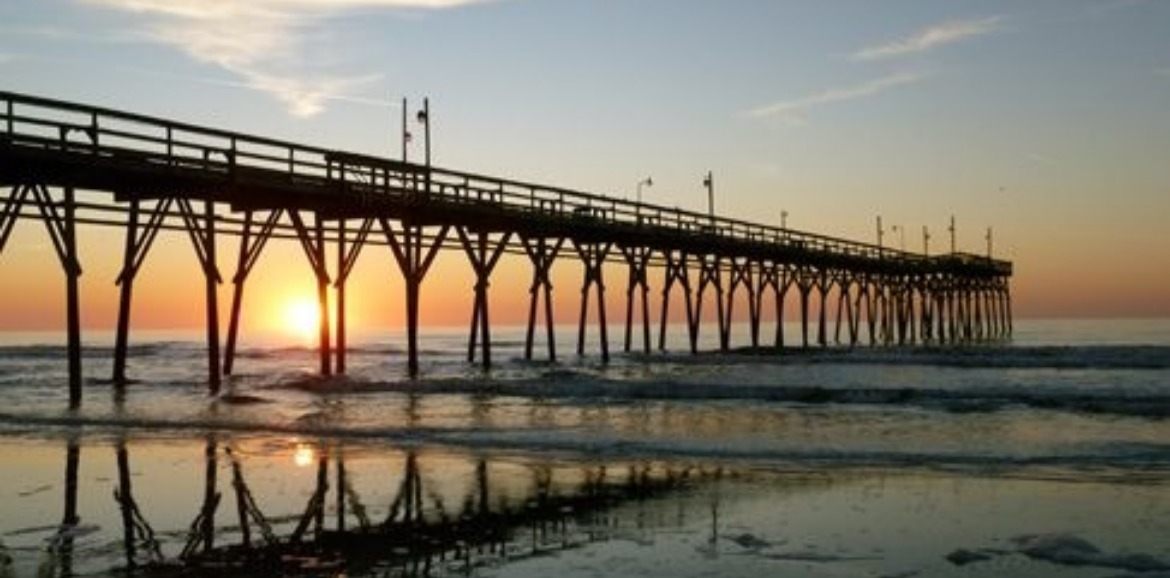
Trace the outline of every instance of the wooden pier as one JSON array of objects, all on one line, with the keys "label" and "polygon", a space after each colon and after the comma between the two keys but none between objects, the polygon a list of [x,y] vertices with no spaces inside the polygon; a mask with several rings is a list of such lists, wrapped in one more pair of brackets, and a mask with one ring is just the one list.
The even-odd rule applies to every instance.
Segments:
[{"label": "wooden pier", "polygon": [[[78,225],[120,227],[125,233],[113,381],[124,383],[134,280],[160,230],[178,230],[188,234],[199,258],[206,289],[209,391],[217,393],[223,376],[233,370],[245,284],[269,239],[298,241],[316,278],[321,312],[335,306],[336,328],[323,313],[318,346],[321,374],[344,373],[346,357],[345,295],[347,278],[366,246],[385,246],[401,272],[405,288],[408,372],[419,374],[419,300],[429,268],[441,250],[463,250],[476,277],[469,342],[469,361],[492,365],[488,291],[493,269],[503,253],[526,255],[532,266],[525,357],[533,358],[537,324],[545,325],[549,360],[556,360],[550,269],[559,258],[577,259],[583,270],[577,352],[583,355],[590,300],[596,301],[601,359],[610,359],[604,272],[613,263],[627,270],[624,348],[634,348],[633,327],[640,318],[642,351],[652,351],[649,294],[654,272],[660,273],[662,294],[657,347],[664,348],[672,295],[682,300],[691,352],[697,352],[704,299],[711,296],[717,313],[719,348],[728,350],[737,295],[746,297],[751,348],[761,348],[760,326],[764,306],[773,304],[778,327],[772,346],[784,347],[781,325],[787,294],[797,292],[802,346],[829,346],[829,310],[835,306],[834,344],[956,344],[1011,336],[1010,262],[957,252],[931,256],[832,237],[554,187],[450,170],[421,164],[307,146],[73,103],[0,91],[0,255],[17,220],[34,219],[45,223],[65,274],[71,401],[81,402],[81,342],[78,283],[82,270],[76,239]],[[225,234],[239,239],[229,321],[222,349],[217,288],[223,281],[215,240]],[[100,203],[78,201],[76,191],[109,193]],[[329,250],[336,250],[336,270],[329,271]]]}]

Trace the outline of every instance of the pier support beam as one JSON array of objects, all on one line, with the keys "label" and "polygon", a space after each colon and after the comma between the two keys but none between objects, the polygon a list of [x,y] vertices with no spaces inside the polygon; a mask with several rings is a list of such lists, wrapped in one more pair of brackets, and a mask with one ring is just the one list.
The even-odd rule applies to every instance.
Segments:
[{"label": "pier support beam", "polygon": [[323,219],[320,215],[316,215],[313,229],[310,231],[299,212],[291,209],[288,213],[296,231],[297,236],[316,277],[318,302],[318,338],[319,370],[321,375],[326,376],[332,375],[331,333],[329,320],[328,289],[331,280],[328,273]]},{"label": "pier support beam", "polygon": [[909,308],[908,304],[911,294],[908,290],[907,281],[902,278],[894,278],[891,282],[891,301],[893,333],[898,345],[902,346],[910,342],[908,312]]},{"label": "pier support beam", "polygon": [[928,277],[920,280],[918,287],[919,297],[919,332],[922,344],[927,344],[933,342],[933,291],[931,286],[932,280]]},{"label": "pier support beam", "polygon": [[815,275],[814,287],[817,289],[819,301],[818,322],[817,343],[822,347],[828,347],[827,332],[827,312],[829,305],[829,296],[834,280],[834,276],[832,272],[825,268],[821,268]]},{"label": "pier support beam", "polygon": [[688,255],[681,251],[664,251],[665,263],[664,280],[659,339],[659,350],[665,350],[665,346],[671,289],[677,281],[683,292],[686,309],[686,320],[691,352],[697,353],[696,315],[693,305],[689,276]]},{"label": "pier support beam", "polygon": [[732,325],[736,290],[742,286],[748,293],[747,302],[748,306],[751,346],[754,350],[758,346],[759,306],[757,298],[757,288],[753,279],[756,263],[751,260],[731,258],[730,279],[726,304],[726,322],[722,324],[720,339],[722,345],[725,350],[730,347],[730,333]]},{"label": "pier support beam", "polygon": [[139,199],[131,199],[126,227],[123,267],[114,283],[120,287],[119,312],[116,330],[112,379],[115,388],[121,391],[127,382],[126,370],[133,287],[135,279],[160,229],[172,202],[170,199],[161,199],[153,209],[146,209],[149,215],[140,232],[139,223],[141,208]]},{"label": "pier support beam", "polygon": [[[780,266],[771,262],[759,261],[757,265],[756,286],[752,298],[756,314],[750,326],[751,339],[754,347],[759,347],[760,321],[765,290],[769,286],[773,288],[773,293],[779,300],[778,277]],[[777,313],[776,318],[777,328],[782,322],[779,312],[779,302],[776,307]]]},{"label": "pier support beam", "polygon": [[421,283],[441,248],[450,226],[444,224],[437,233],[429,239],[424,238],[424,225],[407,221],[402,223],[401,241],[387,218],[379,218],[382,228],[403,275],[406,289],[406,316],[408,348],[408,373],[413,379],[419,374],[418,342],[420,289]]},{"label": "pier support beam", "polygon": [[79,281],[82,271],[77,253],[76,226],[74,189],[64,188],[63,199],[59,206],[54,202],[48,188],[43,185],[25,185],[17,187],[0,218],[0,250],[6,241],[15,219],[19,217],[21,206],[30,194],[42,217],[65,275],[66,286],[68,383],[70,409],[80,407],[82,396],[81,339],[79,291]]},{"label": "pier support beam", "polygon": [[538,304],[541,294],[543,294],[549,361],[556,362],[555,333],[552,299],[552,287],[550,275],[551,268],[564,244],[565,238],[558,238],[550,245],[547,237],[521,237],[522,244],[533,266],[533,279],[530,288],[530,304],[525,346],[525,360],[532,360]]},{"label": "pier support beam", "polygon": [[1005,278],[1004,285],[1004,293],[1006,308],[1007,336],[1011,337],[1014,331],[1013,324],[1012,299],[1007,280]]},{"label": "pier support beam", "polygon": [[782,264],[780,267],[779,283],[772,286],[776,288],[776,349],[784,349],[784,302],[789,300],[789,291],[796,285],[797,275],[796,270],[786,264]]},{"label": "pier support beam", "polygon": [[474,231],[464,227],[457,227],[456,232],[476,275],[475,294],[468,349],[468,363],[474,363],[478,337],[482,348],[481,361],[483,369],[491,368],[491,334],[490,329],[488,292],[491,274],[507,247],[512,233],[505,233],[497,240],[492,240],[490,231]]},{"label": "pier support beam", "polygon": [[346,222],[343,218],[337,222],[337,251],[338,273],[334,283],[337,298],[335,305],[337,323],[335,333],[336,346],[334,350],[335,358],[334,370],[339,375],[345,375],[348,348],[347,335],[346,283],[369,236],[375,222],[373,218],[367,218],[362,221],[352,244],[348,244]]},{"label": "pier support beam", "polygon": [[599,243],[586,243],[573,240],[574,247],[584,266],[577,350],[578,355],[584,355],[584,346],[588,313],[588,305],[591,289],[596,286],[601,353],[603,362],[608,363],[610,359],[609,353],[606,314],[605,289],[603,274],[603,266],[612,248],[612,243],[607,242]]},{"label": "pier support beam", "polygon": [[852,291],[855,279],[845,271],[839,274],[838,283],[837,308],[835,324],[834,343],[841,345],[841,329],[843,324],[848,328],[848,343],[850,347],[856,346],[857,334],[853,306]]},{"label": "pier support beam", "polygon": [[875,283],[873,276],[867,276],[863,281],[858,296],[858,302],[857,315],[861,316],[861,304],[865,307],[866,326],[869,346],[876,346],[879,341],[877,327],[880,315],[878,308],[880,299],[878,294],[879,288]]},{"label": "pier support beam", "polygon": [[626,316],[624,349],[627,353],[631,351],[632,332],[635,303],[635,291],[640,299],[643,336],[643,353],[649,354],[651,350],[651,338],[650,317],[648,300],[649,294],[649,288],[647,270],[653,252],[650,248],[636,246],[632,247],[620,247],[620,249],[628,267],[628,283],[626,297]]},{"label": "pier support beam", "polygon": [[209,392],[213,395],[219,394],[221,383],[218,314],[218,286],[222,281],[216,265],[215,223],[214,204],[211,200],[206,201],[202,218],[196,213],[188,199],[181,199],[177,202],[185,225],[203,269],[205,278],[206,308],[206,325],[208,348],[208,376]]},{"label": "pier support beam", "polygon": [[953,344],[957,342],[954,301],[954,291],[953,282],[947,281],[940,293],[939,313],[939,328],[940,340],[946,343]]},{"label": "pier support beam", "polygon": [[282,210],[275,210],[270,213],[253,238],[253,211],[247,211],[240,241],[236,272],[233,277],[233,294],[224,354],[223,371],[224,375],[231,375],[234,370],[234,363],[237,347],[242,305],[246,280],[256,263],[263,248],[271,237],[274,228],[281,215]]},{"label": "pier support beam", "polygon": [[811,291],[817,282],[817,274],[805,266],[801,266],[795,273],[796,278],[795,282],[799,293],[801,313],[801,330],[802,348],[808,349],[809,345],[809,299]]},{"label": "pier support beam", "polygon": [[699,257],[700,274],[695,305],[695,313],[691,320],[693,324],[691,329],[693,347],[697,348],[697,340],[701,324],[704,295],[708,286],[714,287],[719,337],[719,343],[721,351],[727,351],[729,347],[727,339],[729,332],[724,303],[724,292],[722,280],[722,258],[717,255],[704,255]]}]

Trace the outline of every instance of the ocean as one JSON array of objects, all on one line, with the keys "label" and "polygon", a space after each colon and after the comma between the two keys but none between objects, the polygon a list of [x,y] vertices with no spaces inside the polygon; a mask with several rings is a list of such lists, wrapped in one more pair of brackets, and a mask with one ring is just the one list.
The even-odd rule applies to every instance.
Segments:
[{"label": "ocean", "polygon": [[571,354],[572,332],[559,336],[560,362],[523,361],[521,329],[494,331],[495,367],[488,373],[467,362],[465,330],[423,330],[421,379],[407,378],[401,335],[354,336],[345,377],[319,377],[314,349],[276,340],[245,343],[220,397],[207,395],[204,350],[198,333],[134,333],[125,391],[110,386],[112,347],[108,335],[86,334],[84,404],[69,411],[63,339],[54,334],[0,333],[0,576],[134,575],[561,576],[1169,576],[1170,564],[1170,324],[1167,320],[1023,321],[1011,341],[955,347],[870,347],[772,351],[616,353],[610,364]]}]

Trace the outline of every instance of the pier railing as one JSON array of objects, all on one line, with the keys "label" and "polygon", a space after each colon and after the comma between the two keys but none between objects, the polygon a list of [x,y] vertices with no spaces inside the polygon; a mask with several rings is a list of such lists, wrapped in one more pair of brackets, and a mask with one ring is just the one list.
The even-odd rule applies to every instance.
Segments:
[{"label": "pier railing", "polygon": [[673,241],[689,239],[709,245],[732,245],[760,251],[779,252],[797,262],[807,259],[884,264],[899,272],[939,272],[960,270],[991,275],[1011,275],[1011,263],[971,254],[957,253],[929,256],[866,243],[585,192],[303,145],[114,110],[0,91],[0,140],[4,145],[91,158],[96,161],[183,176],[217,179],[225,183],[261,183],[330,195],[341,191],[363,203],[399,202],[466,207],[511,216],[545,219],[578,227],[587,226],[650,235],[667,235]]}]

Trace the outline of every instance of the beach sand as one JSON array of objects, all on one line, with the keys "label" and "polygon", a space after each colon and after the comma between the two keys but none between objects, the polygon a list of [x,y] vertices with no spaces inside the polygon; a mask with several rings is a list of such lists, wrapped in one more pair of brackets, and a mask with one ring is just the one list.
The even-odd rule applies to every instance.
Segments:
[{"label": "beach sand", "polygon": [[[1170,570],[1170,484],[1158,474],[1147,479],[1106,468],[1076,472],[1039,466],[956,469],[835,467],[727,462],[694,462],[392,445],[368,440],[309,439],[263,434],[240,435],[143,432],[93,435],[67,430],[1,436],[0,530],[6,576],[112,573],[129,565],[175,569],[186,546],[195,543],[186,563],[205,568],[237,567],[261,575],[273,571],[244,565],[239,507],[246,494],[255,506],[246,516],[253,552],[265,552],[265,522],[286,558],[278,572],[332,575],[344,570],[349,574],[597,577],[602,576],[1086,576],[1157,576]],[[208,534],[196,519],[216,493],[219,497]],[[300,544],[290,556],[292,537],[303,523]],[[132,527],[134,552],[126,551],[126,527]]]}]

